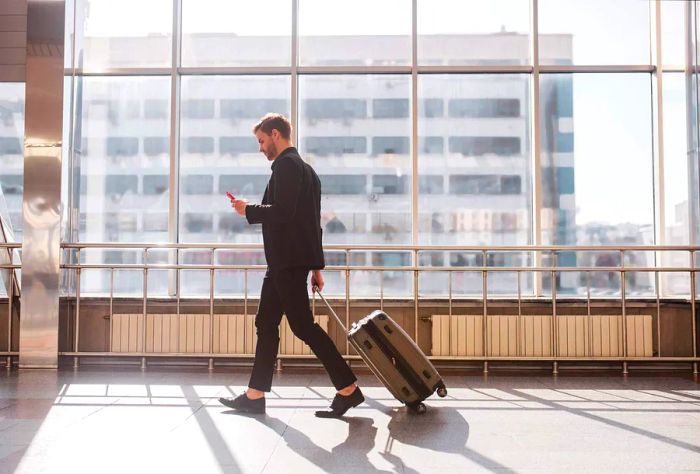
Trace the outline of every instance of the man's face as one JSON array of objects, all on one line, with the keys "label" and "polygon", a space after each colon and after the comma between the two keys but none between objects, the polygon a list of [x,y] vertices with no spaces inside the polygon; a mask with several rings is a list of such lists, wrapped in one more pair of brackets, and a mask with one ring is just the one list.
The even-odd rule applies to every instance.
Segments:
[{"label": "man's face", "polygon": [[263,153],[269,161],[273,160],[277,157],[278,153],[277,147],[274,141],[274,135],[279,132],[273,129],[271,134],[269,135],[260,130],[255,133],[256,138],[259,144],[259,151]]}]

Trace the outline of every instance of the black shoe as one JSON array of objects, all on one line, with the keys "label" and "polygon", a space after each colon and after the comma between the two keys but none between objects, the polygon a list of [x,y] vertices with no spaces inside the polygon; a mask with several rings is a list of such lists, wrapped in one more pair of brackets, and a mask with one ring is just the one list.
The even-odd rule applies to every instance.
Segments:
[{"label": "black shoe", "polygon": [[265,413],[265,396],[258,399],[249,399],[245,393],[244,393],[235,398],[219,398],[218,401],[222,404],[232,409],[247,413],[255,413],[260,414]]},{"label": "black shoe", "polygon": [[357,406],[366,401],[359,387],[358,386],[350,395],[346,396],[336,394],[330,406],[330,410],[326,411],[316,411],[314,416],[322,418],[337,418],[343,416],[349,409]]}]

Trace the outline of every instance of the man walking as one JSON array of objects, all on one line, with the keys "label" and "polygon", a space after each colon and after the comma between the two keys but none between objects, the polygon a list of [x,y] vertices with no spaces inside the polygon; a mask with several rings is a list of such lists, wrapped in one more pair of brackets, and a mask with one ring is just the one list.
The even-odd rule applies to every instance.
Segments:
[{"label": "man walking", "polygon": [[340,417],[349,409],[362,403],[365,399],[356,383],[356,377],[329,337],[314,320],[309,304],[307,285],[308,273],[312,273],[311,284],[322,289],[324,282],[321,270],[325,266],[322,245],[322,232],[320,223],[321,183],[313,168],[302,160],[291,140],[291,123],[281,114],[267,114],[252,128],[261,151],[271,163],[272,173],[260,205],[249,204],[243,199],[233,199],[231,203],[236,212],[245,217],[250,224],[262,224],[264,247],[268,268],[263,281],[259,306],[255,322],[258,337],[253,369],[247,391],[235,398],[219,398],[221,404],[239,411],[253,413],[265,413],[265,393],[270,391],[279,342],[279,327],[282,315],[286,315],[288,323],[294,334],[307,344],[322,363],[337,391],[329,410],[314,413],[319,417]]}]

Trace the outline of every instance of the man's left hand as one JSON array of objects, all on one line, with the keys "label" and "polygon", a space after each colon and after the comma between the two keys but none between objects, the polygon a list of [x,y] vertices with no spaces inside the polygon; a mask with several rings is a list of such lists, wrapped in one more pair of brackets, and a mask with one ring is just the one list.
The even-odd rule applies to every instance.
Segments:
[{"label": "man's left hand", "polygon": [[245,199],[236,199],[231,201],[232,206],[239,215],[244,216],[246,215],[246,212],[245,212],[248,201]]},{"label": "man's left hand", "polygon": [[313,291],[317,286],[319,291],[323,290],[324,284],[324,280],[322,274],[320,270],[313,270],[312,273],[311,281],[312,289]]}]

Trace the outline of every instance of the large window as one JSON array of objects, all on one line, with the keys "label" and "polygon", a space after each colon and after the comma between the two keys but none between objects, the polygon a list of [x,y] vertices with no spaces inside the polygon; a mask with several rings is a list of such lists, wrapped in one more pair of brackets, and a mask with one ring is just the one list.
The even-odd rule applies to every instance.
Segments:
[{"label": "large window", "polygon": [[76,53],[75,57],[76,67],[91,70],[98,70],[106,68],[156,67],[167,67],[171,63],[172,51],[172,0],[121,0],[117,2],[110,0],[76,0],[77,17],[76,26]]},{"label": "large window", "polygon": [[265,0],[264,5],[254,2],[242,2],[227,0],[182,0],[182,66],[193,67],[252,66],[289,66],[291,62],[291,28],[292,6],[290,0]]},{"label": "large window", "polygon": [[409,65],[411,60],[411,0],[355,0],[351,2],[332,2],[325,0],[299,0],[299,63],[303,66],[315,66],[358,65],[362,66],[381,65]]},{"label": "large window", "polygon": [[478,65],[507,64],[528,64],[530,56],[529,52],[530,10],[528,1],[515,0],[482,1],[476,0],[418,0],[418,60],[420,65]]},{"label": "large window", "polygon": [[[514,245],[688,244],[697,207],[697,168],[688,170],[688,129],[697,126],[685,103],[697,99],[696,87],[685,90],[685,2],[660,2],[660,36],[656,37],[656,4],[643,0],[399,0],[335,2],[324,0],[269,0],[263,6],[227,0],[181,0],[181,9],[171,0],[76,0],[75,25],[76,80],[67,82],[67,97],[74,97],[73,121],[68,125],[75,185],[73,230],[83,241],[261,242],[260,226],[251,226],[231,209],[225,192],[259,203],[272,172],[250,129],[266,112],[281,112],[293,120],[293,138],[303,158],[314,167],[322,182],[322,224],[325,244]],[[14,84],[0,86],[0,185],[15,229],[21,224],[22,174],[22,91]],[[387,296],[405,296],[413,290],[410,272],[393,272],[381,283],[377,272],[352,275],[353,295],[372,296],[382,284]],[[409,253],[352,251],[350,263],[399,266],[412,264]],[[481,257],[465,252],[425,252],[420,261],[437,266],[478,265]],[[543,258],[565,265],[604,265],[614,262],[606,252],[564,253]],[[585,287],[583,278],[570,272],[556,279],[560,291],[574,293]],[[665,277],[661,285],[667,294],[686,294],[690,282],[678,275]],[[686,262],[670,254],[642,256],[628,263],[682,265]],[[424,294],[443,294],[447,281],[437,276],[418,282]],[[532,256],[514,255],[489,261],[495,265],[533,265]],[[619,294],[620,282],[614,279],[592,282],[599,294]],[[504,295],[516,286],[511,275],[488,283],[490,289]],[[647,295],[653,286],[646,277],[631,280],[627,290]],[[479,280],[463,275],[464,295],[479,292]],[[330,292],[345,289],[344,273],[328,278]],[[207,295],[191,272],[182,288]],[[242,280],[235,278],[216,284],[234,292],[242,290]],[[345,263],[346,253],[328,252],[328,264]],[[661,41],[661,67],[656,68],[656,41]],[[523,282],[523,291],[534,291],[534,281]],[[248,262],[263,262],[260,252]],[[552,288],[544,275],[542,288]]]},{"label": "large window", "polygon": [[547,65],[573,64],[580,65],[635,65],[650,64],[651,59],[650,38],[650,5],[648,1],[630,0],[539,0],[539,43],[540,63]]},{"label": "large window", "polygon": [[290,81],[288,76],[187,76],[182,78],[181,103],[190,105],[180,111],[180,226],[179,241],[184,242],[261,242],[260,226],[249,226],[244,218],[235,213],[225,195],[226,191],[252,202],[260,202],[270,174],[270,164],[260,152],[251,128],[265,112],[277,112],[290,115]]},{"label": "large window", "polygon": [[23,190],[23,168],[24,110],[24,84],[16,83],[0,83],[0,216],[10,225],[16,241],[21,241],[22,233],[22,219],[21,214]]},{"label": "large window", "polygon": [[[410,85],[408,76],[384,75],[314,75],[300,77],[299,94],[300,98],[299,133],[302,155],[314,166],[322,181],[322,223],[325,227],[332,219],[334,226],[343,214],[362,212],[367,214],[370,232],[328,232],[324,238],[326,243],[411,243],[411,226],[398,226],[382,216],[386,214],[399,214],[410,216],[410,118],[402,110],[407,107]],[[370,184],[370,174],[383,175]]]},{"label": "large window", "polygon": [[158,77],[88,77],[82,79],[81,94],[76,96],[75,110],[82,111],[76,142],[86,144],[74,154],[75,164],[80,170],[78,185],[81,189],[79,202],[73,204],[79,210],[83,224],[78,235],[81,241],[101,242],[105,241],[140,242],[147,238],[151,241],[168,241],[167,229],[155,233],[152,226],[146,230],[144,215],[152,212],[168,213],[168,177],[169,169],[168,154],[169,114],[158,118],[148,118],[136,113],[149,100],[168,101],[169,79]]},{"label": "large window", "polygon": [[543,242],[559,245],[614,244],[653,244],[653,185],[651,111],[651,78],[649,74],[553,74],[541,76],[541,108],[543,209],[542,214]]},{"label": "large window", "polygon": [[425,75],[419,77],[419,96],[435,97],[442,96],[448,105],[448,120],[440,119],[422,110],[430,102],[419,102],[418,126],[419,138],[424,144],[419,150],[419,188],[419,235],[421,244],[482,245],[524,245],[531,242],[530,214],[530,163],[529,76],[522,74],[498,75]]}]

